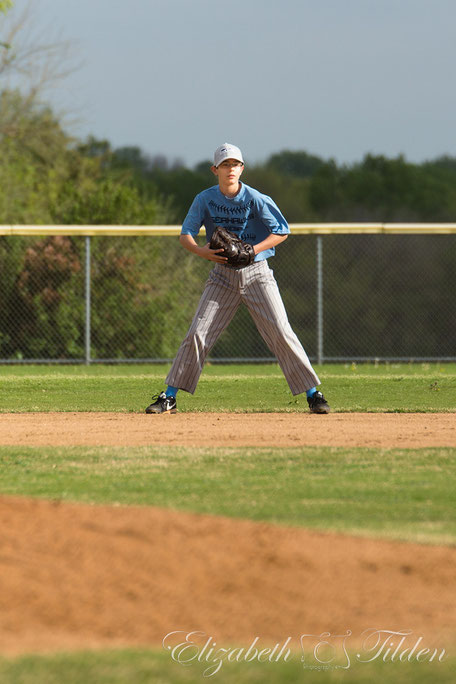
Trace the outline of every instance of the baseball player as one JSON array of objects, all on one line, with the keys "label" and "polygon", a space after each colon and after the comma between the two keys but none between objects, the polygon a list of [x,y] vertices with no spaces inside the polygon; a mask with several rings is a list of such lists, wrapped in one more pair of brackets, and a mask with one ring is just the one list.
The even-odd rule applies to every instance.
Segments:
[{"label": "baseball player", "polygon": [[[241,302],[246,305],[259,331],[271,351],[276,357],[293,395],[306,392],[310,412],[327,415],[330,408],[323,394],[315,388],[320,382],[300,342],[290,326],[277,284],[267,262],[275,254],[275,247],[284,241],[290,232],[287,222],[272,199],[239,181],[245,165],[241,149],[227,142],[215,150],[212,171],[218,180],[218,184],[203,191],[196,196],[184,221],[179,239],[183,247],[200,257],[216,263],[210,273],[196,312],[186,336],[179,349],[166,379],[167,389],[154,396],[151,404],[145,409],[148,414],[175,413],[177,408],[176,396],[179,389],[194,393],[208,353],[232,319]],[[243,242],[254,246],[248,248],[252,254],[253,263],[241,268],[232,267],[222,249],[211,249],[210,238],[219,225],[240,236]],[[200,247],[195,240],[203,224],[205,228],[207,243]]]}]

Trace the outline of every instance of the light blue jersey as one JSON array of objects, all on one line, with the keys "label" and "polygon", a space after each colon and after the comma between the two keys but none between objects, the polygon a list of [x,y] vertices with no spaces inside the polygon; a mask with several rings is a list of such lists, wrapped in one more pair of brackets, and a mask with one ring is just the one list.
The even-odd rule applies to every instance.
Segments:
[{"label": "light blue jersey", "polygon": [[[242,240],[253,245],[260,243],[272,233],[282,235],[289,234],[290,230],[286,220],[273,200],[269,197],[241,182],[241,188],[238,194],[233,198],[227,198],[217,185],[203,191],[196,196],[182,225],[181,234],[197,236],[202,226],[205,226],[208,243],[216,226],[221,226],[239,235]],[[275,249],[271,248],[256,255],[255,261],[260,261],[275,255]]]}]

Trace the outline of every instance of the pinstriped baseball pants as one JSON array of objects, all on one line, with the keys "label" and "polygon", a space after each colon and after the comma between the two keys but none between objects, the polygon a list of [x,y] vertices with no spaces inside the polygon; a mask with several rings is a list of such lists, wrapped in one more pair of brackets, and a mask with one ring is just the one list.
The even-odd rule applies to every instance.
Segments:
[{"label": "pinstriped baseball pants", "polygon": [[259,331],[270,350],[276,357],[293,395],[299,394],[321,383],[313,369],[306,353],[290,325],[275,278],[266,260],[262,260],[242,269],[234,269],[218,264],[211,271],[194,317],[186,336],[179,349],[166,379],[167,384],[189,392],[194,393],[208,353],[220,335],[230,322],[242,301],[247,307]]}]

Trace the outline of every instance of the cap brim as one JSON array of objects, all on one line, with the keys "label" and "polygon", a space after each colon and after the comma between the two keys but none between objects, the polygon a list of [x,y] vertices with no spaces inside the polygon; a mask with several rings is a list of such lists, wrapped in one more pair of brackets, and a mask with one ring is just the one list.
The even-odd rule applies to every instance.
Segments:
[{"label": "cap brim", "polygon": [[220,161],[219,161],[217,165],[215,165],[217,169],[224,161],[226,161],[232,159],[241,163],[244,164],[244,160],[242,158],[235,156],[229,156],[227,157],[226,157]]}]

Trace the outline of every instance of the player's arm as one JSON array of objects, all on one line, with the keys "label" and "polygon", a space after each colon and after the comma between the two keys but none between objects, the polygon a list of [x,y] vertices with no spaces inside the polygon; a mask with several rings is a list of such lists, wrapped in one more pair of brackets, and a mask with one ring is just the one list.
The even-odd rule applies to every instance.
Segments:
[{"label": "player's arm", "polygon": [[181,234],[179,238],[180,242],[184,248],[202,258],[219,263],[226,263],[226,258],[218,255],[219,250],[211,250],[208,243],[201,247],[196,241],[194,235],[197,235],[203,223],[204,215],[204,206],[201,201],[201,194],[196,196],[183,223]]},{"label": "player's arm", "polygon": [[226,263],[228,258],[218,255],[219,252],[223,251],[223,249],[215,250],[211,250],[208,243],[201,247],[196,241],[192,235],[186,234],[181,234],[179,238],[180,242],[185,249],[205,259],[220,263]]},{"label": "player's arm", "polygon": [[268,197],[264,197],[261,201],[257,203],[256,208],[258,216],[270,233],[267,238],[254,246],[255,255],[265,250],[273,248],[283,242],[287,237],[290,231],[288,224],[282,213],[272,199]]},{"label": "player's arm", "polygon": [[259,243],[254,245],[254,249],[255,255],[265,250],[270,249],[276,246],[285,241],[289,234],[279,234],[271,233],[267,238]]}]

